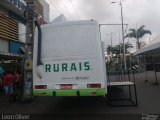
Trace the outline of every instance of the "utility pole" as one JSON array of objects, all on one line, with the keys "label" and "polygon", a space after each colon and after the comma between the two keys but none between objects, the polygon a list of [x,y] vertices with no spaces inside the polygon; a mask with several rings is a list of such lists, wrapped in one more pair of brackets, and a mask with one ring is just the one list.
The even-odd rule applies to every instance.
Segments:
[{"label": "utility pole", "polygon": [[[124,29],[123,18],[123,14],[122,3],[124,0],[123,1],[121,0],[119,2],[119,4],[121,7],[121,19],[122,25],[121,23],[122,27],[122,33],[123,47],[123,60],[125,71],[126,69],[126,58],[125,51],[125,47],[124,34]],[[110,2],[113,3],[117,3],[118,1],[113,1],[115,2]]]},{"label": "utility pole", "polygon": [[112,48],[112,32],[109,34],[105,34],[110,37],[111,46]]},{"label": "utility pole", "polygon": [[122,29],[122,33],[123,47],[123,56],[125,71],[126,69],[126,61],[125,48],[124,36],[124,32],[123,19],[123,15],[122,4],[121,0],[120,1],[121,11],[121,15]]},{"label": "utility pole", "polygon": [[26,17],[26,36],[25,49],[25,53],[23,61],[24,62],[23,71],[23,75],[22,79],[23,77],[22,86],[22,93],[21,95],[22,99],[21,97],[22,102],[26,100],[32,100],[33,98],[32,90],[33,88],[32,89],[33,83],[33,76],[32,72],[33,68],[32,69],[33,54],[34,32],[34,12],[35,14],[34,9],[34,0],[27,0],[27,4]]},{"label": "utility pole", "polygon": [[112,46],[112,31],[111,33],[111,48]]}]

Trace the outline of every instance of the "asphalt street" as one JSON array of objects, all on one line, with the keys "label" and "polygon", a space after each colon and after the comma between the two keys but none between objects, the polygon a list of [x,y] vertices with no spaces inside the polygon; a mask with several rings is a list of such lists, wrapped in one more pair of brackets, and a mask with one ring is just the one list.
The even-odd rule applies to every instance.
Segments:
[{"label": "asphalt street", "polygon": [[[95,118],[97,117],[97,120],[100,116],[104,116],[106,119],[106,116],[111,117],[111,116],[116,118],[115,119],[121,118],[123,116],[131,116],[138,115],[141,120],[142,114],[160,114],[160,85],[153,85],[154,81],[155,81],[154,72],[148,72],[148,76],[147,78],[149,82],[144,82],[145,78],[146,78],[145,73],[139,73],[135,75],[137,91],[138,99],[138,106],[117,107],[112,107],[107,104],[108,101],[105,98],[101,97],[35,97],[33,101],[31,103],[27,103],[21,104],[19,102],[9,103],[6,97],[3,95],[0,96],[0,113],[3,114],[15,114],[19,113],[24,114],[40,115],[44,115],[45,114],[58,116],[63,118],[63,116],[68,115],[72,118],[76,114],[75,118],[80,118],[80,116],[92,117]],[[158,72],[158,81],[160,84],[160,75]],[[119,116],[122,115],[121,117]]]}]

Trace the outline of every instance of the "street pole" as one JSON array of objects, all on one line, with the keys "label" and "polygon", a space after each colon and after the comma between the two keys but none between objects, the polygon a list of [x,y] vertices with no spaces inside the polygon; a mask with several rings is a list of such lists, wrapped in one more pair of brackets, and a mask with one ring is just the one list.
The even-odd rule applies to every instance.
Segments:
[{"label": "street pole", "polygon": [[111,48],[112,46],[112,31],[111,33]]},{"label": "street pole", "polygon": [[26,19],[26,34],[25,51],[24,61],[23,74],[22,91],[21,98],[22,96],[21,100],[22,102],[26,100],[32,100],[33,96],[32,93],[33,77],[32,71],[33,71],[32,65],[33,57],[33,49],[34,33],[34,0],[27,0],[27,4]]},{"label": "street pole", "polygon": [[121,0],[120,0],[120,4],[119,4],[121,7],[121,15],[122,29],[122,33],[123,47],[123,60],[125,69],[126,71],[126,60],[125,51],[125,47],[124,36],[124,32],[123,19],[123,13],[122,4]]},{"label": "street pole", "polygon": [[105,34],[110,37],[111,46],[112,48],[112,31],[111,34]]},{"label": "street pole", "polygon": [[[121,19],[122,25],[121,23],[122,27],[122,33],[123,47],[123,62],[125,70],[126,70],[126,59],[125,52],[125,48],[124,35],[124,30],[123,17],[123,12],[122,5],[122,1],[120,0],[119,3],[119,4],[121,7]],[[110,2],[113,3],[118,3],[116,2]]]}]

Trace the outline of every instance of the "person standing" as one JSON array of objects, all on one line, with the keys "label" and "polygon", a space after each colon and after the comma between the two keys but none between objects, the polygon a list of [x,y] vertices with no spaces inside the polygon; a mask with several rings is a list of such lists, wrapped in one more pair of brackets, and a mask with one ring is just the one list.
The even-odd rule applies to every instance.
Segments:
[{"label": "person standing", "polygon": [[15,76],[14,86],[13,89],[14,95],[14,99],[15,101],[19,99],[20,91],[20,83],[21,77],[20,72],[15,72],[14,76]]},{"label": "person standing", "polygon": [[0,93],[3,92],[3,77],[5,72],[3,68],[2,67],[1,65],[0,67]]},{"label": "person standing", "polygon": [[7,73],[4,77],[3,83],[6,96],[7,95],[12,95],[13,93],[13,87],[15,78],[13,74],[11,73]]},{"label": "person standing", "polygon": [[0,75],[0,76],[0,94],[3,90],[3,85],[2,80],[3,82],[2,75]]}]

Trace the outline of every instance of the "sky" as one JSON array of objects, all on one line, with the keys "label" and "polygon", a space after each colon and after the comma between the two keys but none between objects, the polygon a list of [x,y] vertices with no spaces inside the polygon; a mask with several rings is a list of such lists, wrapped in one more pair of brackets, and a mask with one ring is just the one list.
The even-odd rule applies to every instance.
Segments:
[{"label": "sky", "polygon": [[[50,7],[50,19],[51,21],[55,18],[61,14],[64,14],[68,21],[83,20],[89,20],[93,19],[98,21],[99,24],[121,24],[121,11],[120,0],[45,0],[49,3]],[[145,25],[145,29],[152,31],[152,35],[146,35],[139,41],[143,41],[147,43],[151,42],[154,38],[160,34],[160,13],[159,15],[160,7],[160,0],[121,0],[122,6],[123,20],[124,24],[128,24],[129,25],[124,25],[124,30],[126,35],[128,31],[128,30],[132,28],[136,29],[140,27],[141,25]],[[121,25],[107,25],[105,26],[101,26],[101,32],[102,40],[105,41],[106,45],[111,45],[111,38],[112,40],[112,45],[114,46],[120,43],[122,43],[122,30]],[[125,39],[125,42],[129,42],[135,47],[130,51],[135,51],[136,49],[136,40],[132,38],[129,39]],[[111,2],[115,2],[116,3],[111,3]]]}]

